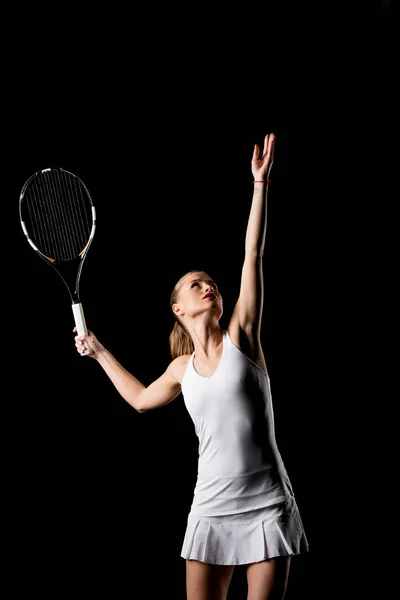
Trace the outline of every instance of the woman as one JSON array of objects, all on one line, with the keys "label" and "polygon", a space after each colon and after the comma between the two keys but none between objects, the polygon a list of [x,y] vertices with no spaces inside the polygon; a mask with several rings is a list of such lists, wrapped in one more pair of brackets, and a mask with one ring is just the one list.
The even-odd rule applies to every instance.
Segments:
[{"label": "woman", "polygon": [[171,308],[175,321],[170,337],[172,361],[162,375],[146,387],[121,365],[90,331],[87,336],[74,336],[80,354],[87,347],[125,400],[140,413],[163,406],[173,401],[181,392],[199,439],[198,474],[181,553],[186,562],[186,587],[188,600],[226,600],[235,565],[246,565],[249,600],[282,600],[285,596],[291,556],[308,551],[307,540],[289,479],[275,440],[270,382],[260,339],[263,298],[263,270],[262,266],[267,220],[267,192],[274,155],[275,134],[265,135],[263,151],[255,144],[251,165],[254,182],[254,191],[247,228],[239,297],[226,330],[222,330],[219,324],[223,311],[223,300],[216,284],[204,271],[193,271],[181,276],[171,295]]}]

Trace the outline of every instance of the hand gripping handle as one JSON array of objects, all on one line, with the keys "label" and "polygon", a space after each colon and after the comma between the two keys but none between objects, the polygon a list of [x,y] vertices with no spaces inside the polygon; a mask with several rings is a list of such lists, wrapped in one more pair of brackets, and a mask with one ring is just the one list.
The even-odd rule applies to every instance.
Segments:
[{"label": "hand gripping handle", "polygon": [[[78,335],[87,335],[87,330],[82,304],[80,303],[73,303],[72,306],[73,313]],[[85,356],[93,353],[90,348],[86,348],[84,352],[80,356]]]}]

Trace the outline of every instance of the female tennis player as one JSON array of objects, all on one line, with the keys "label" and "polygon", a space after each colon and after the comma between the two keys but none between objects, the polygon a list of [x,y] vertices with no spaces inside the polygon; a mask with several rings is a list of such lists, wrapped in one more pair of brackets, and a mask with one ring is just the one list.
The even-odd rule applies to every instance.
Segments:
[{"label": "female tennis player", "polygon": [[263,151],[256,143],[251,161],[254,189],[246,233],[244,262],[242,266],[240,292],[227,328],[223,331],[219,324],[223,311],[223,301],[217,285],[206,272],[194,271],[184,274],[175,285],[170,298],[172,314],[175,321],[169,340],[172,360],[162,375],[146,387],[134,375],[127,371],[90,331],[84,336],[75,335],[76,348],[80,354],[88,347],[93,352],[89,356],[99,363],[123,398],[140,413],[164,406],[176,399],[181,392],[199,440],[198,473],[180,556],[186,560],[186,588],[188,600],[226,600],[235,565],[245,565],[248,589],[248,600],[282,600],[286,593],[291,557],[308,551],[308,543],[289,477],[276,443],[270,381],[260,337],[263,302],[263,272],[262,263],[266,233],[268,184],[274,157],[275,134],[265,135]]}]

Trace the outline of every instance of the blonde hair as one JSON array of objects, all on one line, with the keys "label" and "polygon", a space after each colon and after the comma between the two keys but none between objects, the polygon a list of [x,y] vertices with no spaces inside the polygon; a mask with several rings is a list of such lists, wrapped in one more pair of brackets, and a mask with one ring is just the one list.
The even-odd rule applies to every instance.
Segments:
[{"label": "blonde hair", "polygon": [[[194,350],[193,342],[188,332],[175,313],[173,311],[173,315],[175,319],[175,323],[169,337],[170,352],[173,359],[185,354],[192,354]],[[199,273],[207,275],[204,271],[194,270],[186,273],[177,282],[170,296],[170,307],[172,307],[178,300],[184,278],[190,274],[195,273]]]}]

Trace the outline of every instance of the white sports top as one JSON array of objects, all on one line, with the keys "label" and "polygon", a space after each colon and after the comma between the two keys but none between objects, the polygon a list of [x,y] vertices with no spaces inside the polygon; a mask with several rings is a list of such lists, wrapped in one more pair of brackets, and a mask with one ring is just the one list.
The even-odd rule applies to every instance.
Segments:
[{"label": "white sports top", "polygon": [[233,344],[227,331],[223,335],[223,349],[219,365],[210,377],[201,376],[193,366],[194,351],[189,360],[182,381],[182,393],[186,407],[193,421],[199,442],[198,451],[198,470],[191,511],[191,515],[208,516],[230,514],[248,511],[280,502],[293,495],[292,487],[276,443],[270,381],[267,374]]}]

